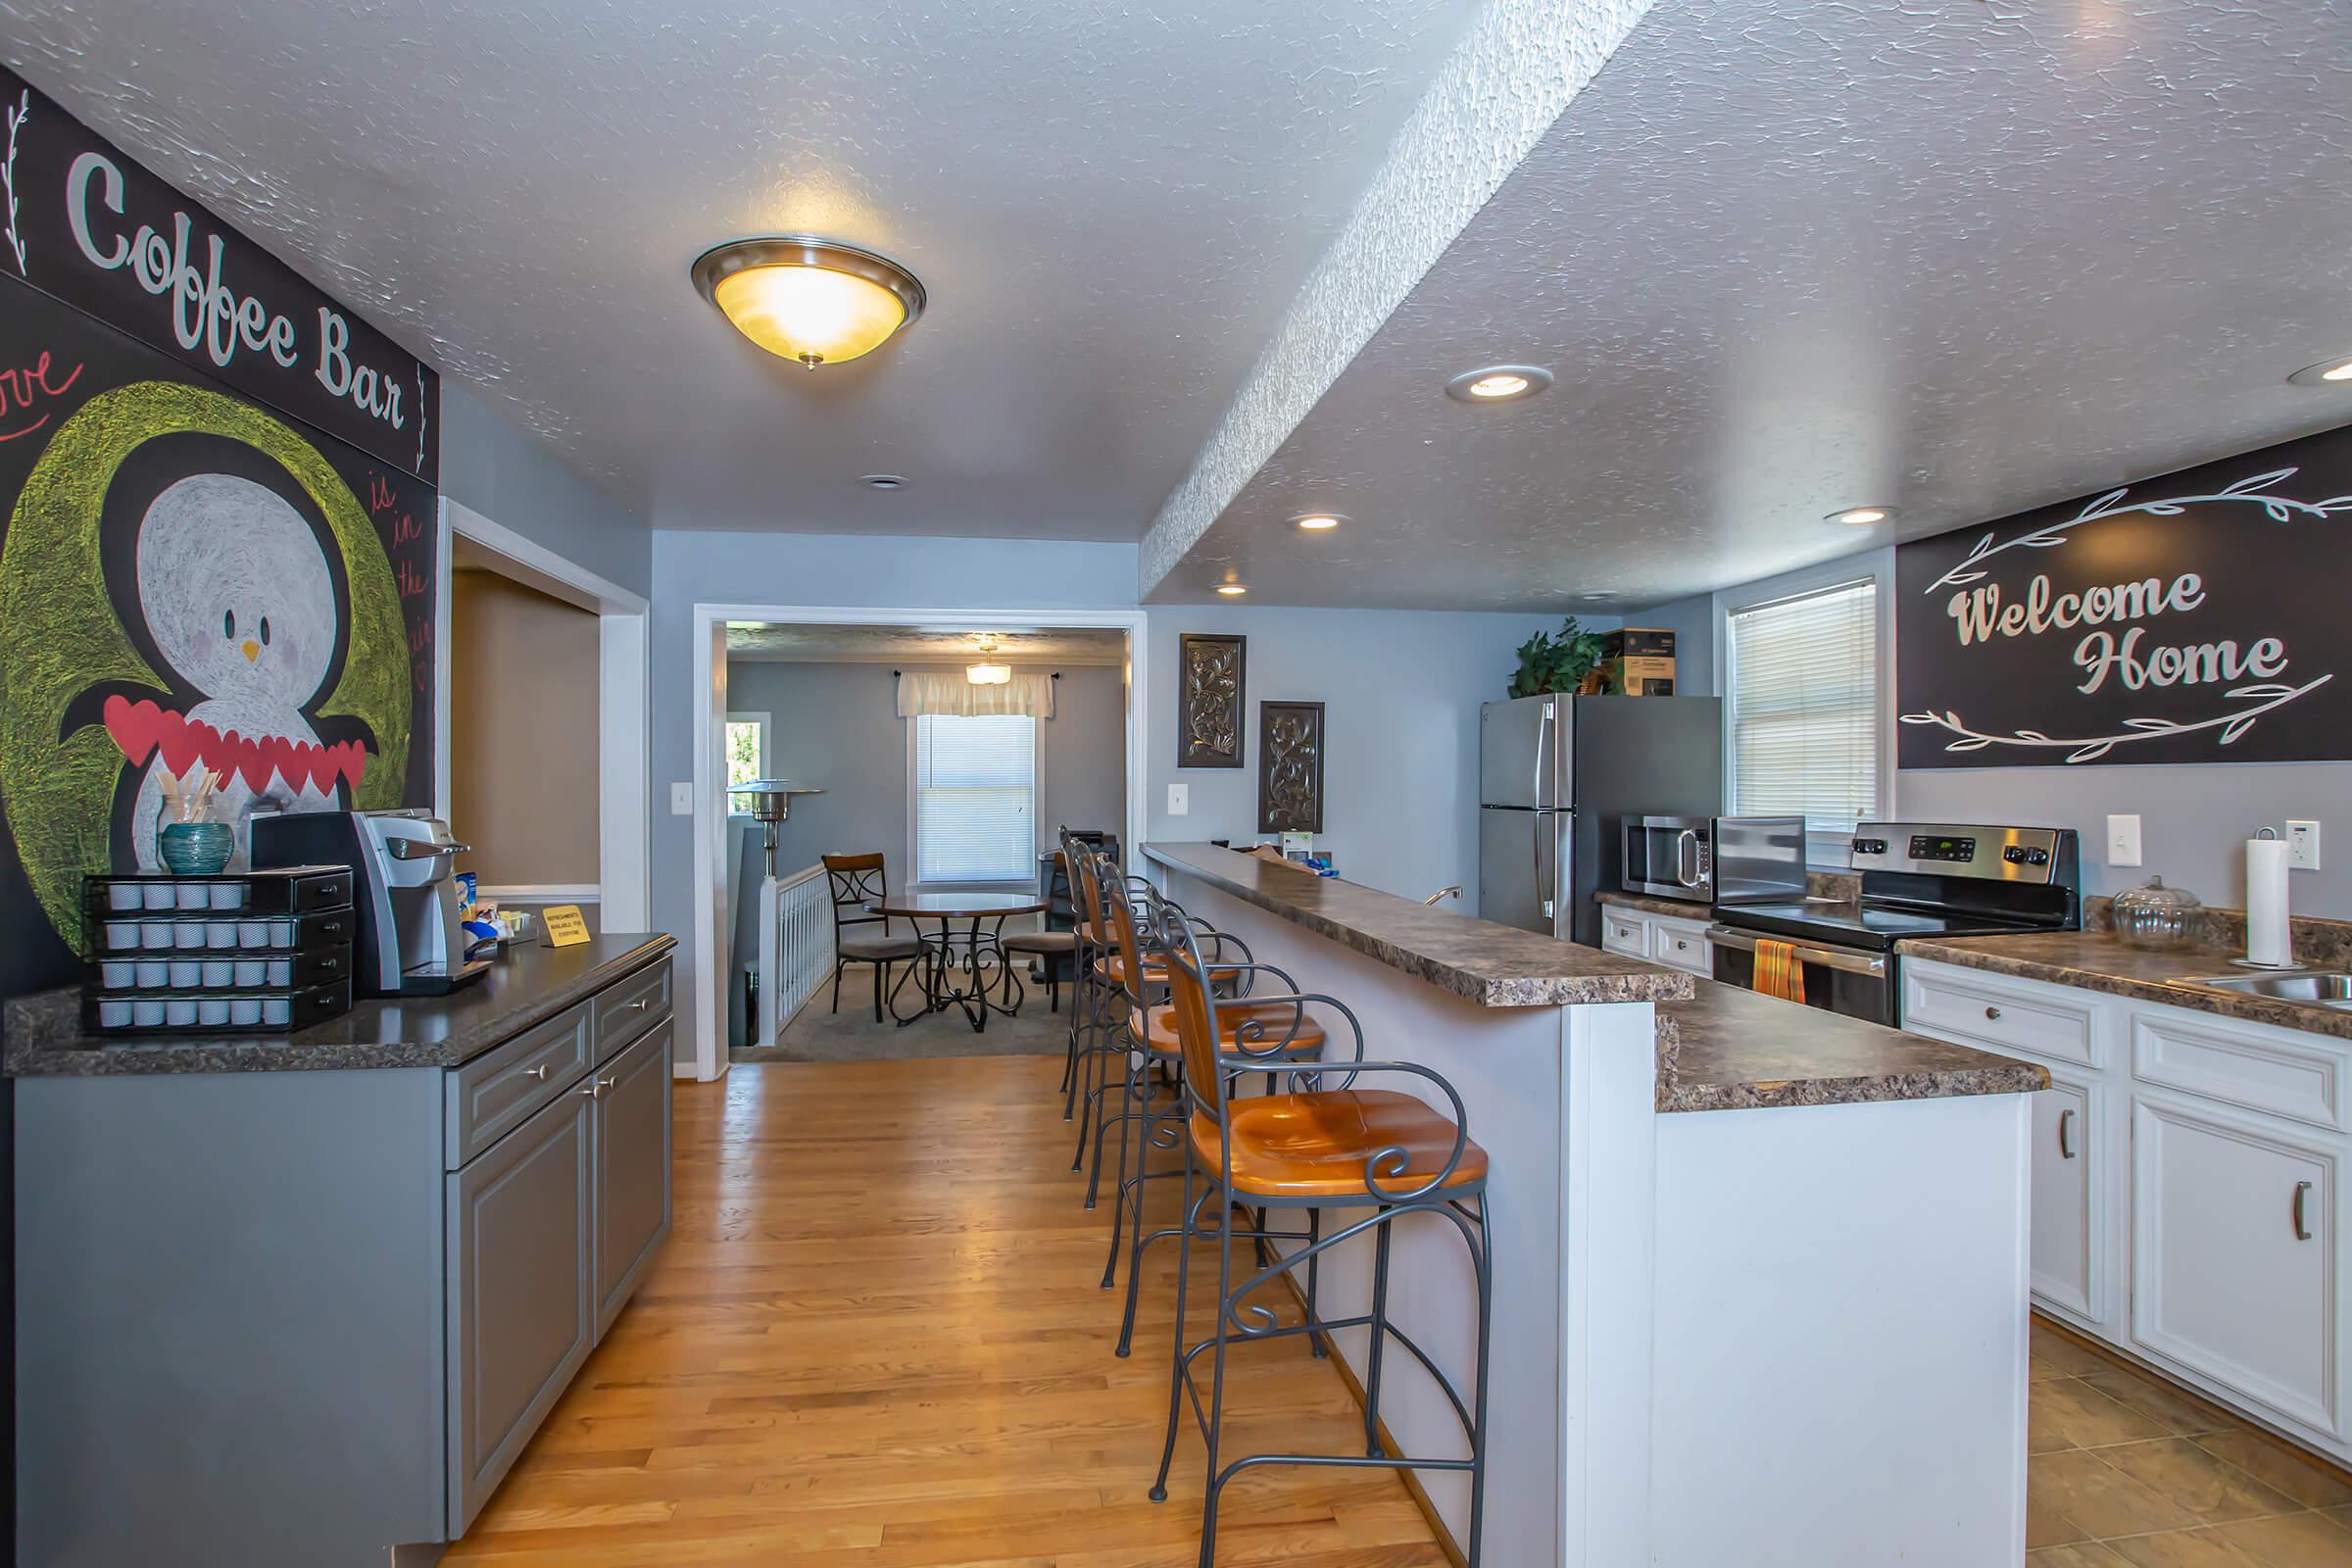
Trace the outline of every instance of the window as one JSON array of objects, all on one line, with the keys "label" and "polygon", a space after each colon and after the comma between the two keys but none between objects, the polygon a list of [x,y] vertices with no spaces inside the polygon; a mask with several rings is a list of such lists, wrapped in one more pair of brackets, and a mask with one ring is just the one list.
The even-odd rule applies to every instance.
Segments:
[{"label": "window", "polygon": [[1735,814],[1803,814],[1812,832],[1850,833],[1858,819],[1878,814],[1881,723],[1878,697],[1878,580],[1873,576],[1730,611],[1726,616],[1732,808]]},{"label": "window", "polygon": [[1034,882],[1037,876],[1035,826],[1038,720],[1023,714],[960,716],[923,713],[912,720],[913,852],[915,881],[930,884]]},{"label": "window", "polygon": [[[769,715],[765,713],[729,712],[725,724],[726,784],[728,788],[770,776],[767,770]],[[736,809],[739,803],[729,802],[729,809]]]}]

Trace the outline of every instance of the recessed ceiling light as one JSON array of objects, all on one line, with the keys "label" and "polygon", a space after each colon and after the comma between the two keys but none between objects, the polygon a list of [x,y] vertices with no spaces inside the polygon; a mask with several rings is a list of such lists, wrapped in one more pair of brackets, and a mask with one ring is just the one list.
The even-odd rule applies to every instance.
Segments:
[{"label": "recessed ceiling light", "polygon": [[812,236],[793,235],[747,239],[722,244],[703,254],[692,265],[691,275],[698,290],[757,346],[813,370],[822,365],[844,363],[872,351],[922,314],[927,298],[922,284],[900,264],[858,247]]},{"label": "recessed ceiling light", "polygon": [[2352,387],[2352,358],[2343,358],[2310,366],[2294,373],[2287,378],[2291,384],[2324,387]]},{"label": "recessed ceiling light", "polygon": [[1828,514],[1826,520],[1852,525],[1869,525],[1888,520],[1897,514],[1897,509],[1889,506],[1863,506]]},{"label": "recessed ceiling light", "polygon": [[1310,531],[1324,531],[1336,528],[1348,520],[1343,514],[1324,513],[1298,515],[1291,519],[1298,528]]},{"label": "recessed ceiling light", "polygon": [[1234,583],[1216,584],[1215,592],[1223,596],[1234,597],[1246,594],[1248,590],[1244,585]]},{"label": "recessed ceiling light", "polygon": [[1522,399],[1542,392],[1552,384],[1553,378],[1550,372],[1539,367],[1520,365],[1488,366],[1458,374],[1446,384],[1446,395],[1458,401],[1473,403],[1497,403]]},{"label": "recessed ceiling light", "polygon": [[882,492],[889,492],[905,487],[907,483],[906,478],[899,475],[884,473],[872,473],[859,476],[858,483],[871,490]]}]

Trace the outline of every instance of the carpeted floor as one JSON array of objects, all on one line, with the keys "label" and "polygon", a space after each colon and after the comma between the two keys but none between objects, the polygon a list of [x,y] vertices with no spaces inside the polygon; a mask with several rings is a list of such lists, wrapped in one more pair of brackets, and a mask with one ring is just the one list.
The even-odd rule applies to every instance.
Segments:
[{"label": "carpeted floor", "polygon": [[[781,1061],[841,1061],[996,1055],[1061,1055],[1067,1048],[1069,990],[1062,988],[1062,1012],[1052,1012],[1043,986],[1029,986],[1018,1015],[989,1014],[985,1032],[974,1032],[961,1008],[954,1005],[900,1028],[887,1014],[880,1024],[873,1022],[870,981],[863,970],[852,969],[844,977],[839,1013],[830,1012],[831,987],[822,987],[784,1028],[774,1047],[733,1047],[728,1054],[735,1063]],[[902,1011],[912,1010],[915,993],[911,983],[897,998]]]}]

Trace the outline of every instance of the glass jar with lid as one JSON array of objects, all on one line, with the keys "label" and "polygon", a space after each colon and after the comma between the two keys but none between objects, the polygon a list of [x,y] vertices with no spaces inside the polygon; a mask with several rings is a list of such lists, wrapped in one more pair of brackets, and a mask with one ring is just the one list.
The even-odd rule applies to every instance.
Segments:
[{"label": "glass jar with lid", "polygon": [[2117,936],[2125,945],[2148,951],[2173,951],[2194,946],[2203,938],[2205,908],[2194,894],[2166,886],[2159,875],[2143,886],[2116,896],[2111,903],[2110,919]]}]

